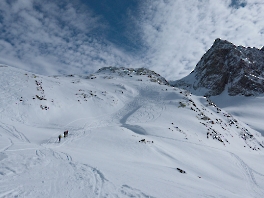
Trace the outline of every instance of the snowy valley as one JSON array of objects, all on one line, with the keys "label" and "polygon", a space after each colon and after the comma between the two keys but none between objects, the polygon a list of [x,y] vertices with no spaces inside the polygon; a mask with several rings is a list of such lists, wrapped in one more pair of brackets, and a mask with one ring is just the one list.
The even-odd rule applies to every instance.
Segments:
[{"label": "snowy valley", "polygon": [[[0,65],[0,116],[0,197],[87,197],[92,198],[121,197],[161,198],[184,197],[259,198],[264,197],[264,133],[262,119],[264,115],[261,111],[263,104],[263,95],[249,98],[244,96],[230,96],[226,93],[208,98],[196,95],[180,88],[169,86],[167,81],[158,74],[147,69],[103,68],[92,75],[82,76],[73,75],[63,76],[42,76],[8,66]],[[69,135],[59,142],[57,137],[65,131],[69,130]]]}]

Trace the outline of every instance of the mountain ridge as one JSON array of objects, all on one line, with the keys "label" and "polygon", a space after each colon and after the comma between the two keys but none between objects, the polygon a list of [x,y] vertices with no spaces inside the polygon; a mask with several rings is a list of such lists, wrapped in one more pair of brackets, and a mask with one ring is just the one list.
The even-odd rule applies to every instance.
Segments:
[{"label": "mountain ridge", "polygon": [[211,48],[205,53],[197,64],[194,70],[187,76],[171,83],[172,85],[184,88],[196,94],[211,96],[219,95],[225,91],[225,89],[230,96],[242,95],[249,96],[255,96],[264,93],[264,55],[263,48],[261,49],[240,46],[236,46],[230,42],[218,38],[214,42]]}]

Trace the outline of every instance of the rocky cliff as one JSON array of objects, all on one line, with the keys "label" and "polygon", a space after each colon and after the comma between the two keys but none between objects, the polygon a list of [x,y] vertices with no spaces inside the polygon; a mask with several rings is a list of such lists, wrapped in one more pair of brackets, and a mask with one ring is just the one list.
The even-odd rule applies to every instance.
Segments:
[{"label": "rocky cliff", "polygon": [[240,95],[250,96],[264,93],[264,47],[261,49],[239,46],[237,46],[225,40],[217,38],[212,46],[203,56],[196,66],[192,73],[180,80],[171,83],[172,85],[184,88],[197,94],[210,95],[218,95],[225,91],[231,96]]}]

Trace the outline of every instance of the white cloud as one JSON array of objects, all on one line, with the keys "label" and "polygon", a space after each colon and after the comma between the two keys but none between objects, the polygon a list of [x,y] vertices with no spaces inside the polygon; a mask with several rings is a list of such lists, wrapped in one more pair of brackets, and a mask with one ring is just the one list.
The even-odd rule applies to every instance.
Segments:
[{"label": "white cloud", "polygon": [[148,50],[145,60],[154,70],[171,79],[180,78],[188,74],[195,66],[201,57],[210,47],[215,39],[219,37],[230,41],[237,45],[243,45],[255,47],[262,47],[264,20],[264,7],[262,1],[252,0],[246,1],[245,6],[235,8],[231,6],[231,0],[201,0],[197,1],[189,0],[158,0],[150,1],[145,2],[142,6],[138,27],[140,28],[143,39]]},{"label": "white cloud", "polygon": [[23,0],[15,1],[1,0],[0,7],[1,18],[0,23],[2,27],[2,31],[0,31],[0,59],[1,63],[9,64],[15,66],[37,73],[48,74],[46,75],[61,73],[76,73],[93,72],[103,66],[116,65],[126,63],[125,59],[130,57],[122,53],[120,49],[103,38],[96,35],[99,30],[101,33],[108,28],[100,17],[95,15],[87,8],[78,7],[78,4],[74,5],[69,1],[62,2],[60,1],[49,1]]},{"label": "white cloud", "polygon": [[41,1],[33,0],[0,0],[0,63],[12,65],[34,72],[48,75],[62,73],[78,73],[93,72],[101,67],[113,65],[117,66],[140,67],[146,67],[154,70],[170,80],[175,80],[185,76],[193,69],[201,57],[210,47],[215,39],[219,37],[230,41],[237,45],[242,45],[262,48],[264,33],[264,5],[261,0],[182,0],[151,0],[141,1],[140,12],[136,14],[130,10],[128,14],[133,22],[127,24],[126,36],[134,43],[141,46],[139,53],[125,51],[122,45],[118,46],[106,40],[106,32],[111,29],[103,17],[95,14],[77,0],[73,1],[45,0]]}]

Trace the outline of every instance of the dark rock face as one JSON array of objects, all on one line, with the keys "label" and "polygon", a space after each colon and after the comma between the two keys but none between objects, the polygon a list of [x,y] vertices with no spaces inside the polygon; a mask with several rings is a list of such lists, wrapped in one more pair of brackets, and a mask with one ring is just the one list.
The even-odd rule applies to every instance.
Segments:
[{"label": "dark rock face", "polygon": [[264,93],[264,52],[263,48],[260,50],[256,48],[246,48],[241,46],[237,46],[225,40],[216,39],[213,45],[203,56],[196,66],[193,72],[183,79],[173,82],[172,84],[203,95],[218,95],[227,90],[228,94],[232,96],[237,95],[242,95],[249,96]]}]

